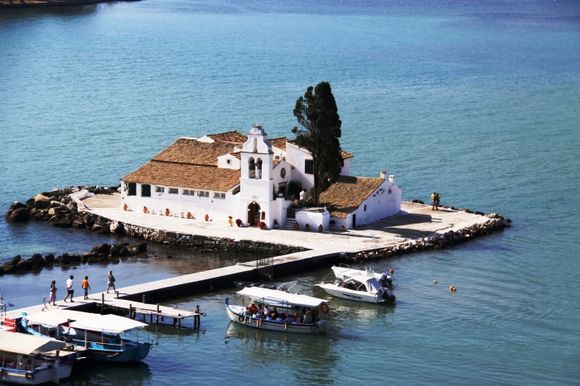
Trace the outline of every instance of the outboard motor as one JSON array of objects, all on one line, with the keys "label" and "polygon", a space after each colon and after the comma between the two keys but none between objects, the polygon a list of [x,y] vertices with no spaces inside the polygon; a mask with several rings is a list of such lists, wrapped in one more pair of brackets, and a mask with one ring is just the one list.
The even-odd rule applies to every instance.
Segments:
[{"label": "outboard motor", "polygon": [[383,272],[379,280],[380,284],[384,287],[392,287],[393,285],[393,280],[392,276],[387,273],[387,271],[386,271],[384,272]]},{"label": "outboard motor", "polygon": [[384,299],[387,304],[393,304],[396,302],[396,298],[394,294],[389,290],[386,288],[382,288],[381,291],[382,298]]}]

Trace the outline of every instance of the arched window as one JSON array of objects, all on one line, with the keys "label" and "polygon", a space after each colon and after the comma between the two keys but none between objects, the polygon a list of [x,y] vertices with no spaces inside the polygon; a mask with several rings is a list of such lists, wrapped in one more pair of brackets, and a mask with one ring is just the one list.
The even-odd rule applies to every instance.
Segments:
[{"label": "arched window", "polygon": [[256,173],[256,177],[257,179],[261,179],[262,177],[262,161],[259,157],[256,163],[256,169],[257,169]]},{"label": "arched window", "polygon": [[255,163],[254,158],[250,158],[248,163],[249,169],[249,178],[255,178],[255,171],[256,167]]}]

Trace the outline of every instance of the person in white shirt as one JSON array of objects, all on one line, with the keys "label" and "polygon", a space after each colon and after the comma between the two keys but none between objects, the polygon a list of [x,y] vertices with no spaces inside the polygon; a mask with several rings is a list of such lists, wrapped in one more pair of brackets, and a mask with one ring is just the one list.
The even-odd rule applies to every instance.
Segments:
[{"label": "person in white shirt", "polygon": [[70,301],[73,302],[74,302],[73,298],[74,294],[74,289],[73,282],[74,276],[72,275],[71,274],[69,278],[66,282],[67,295],[66,296],[64,299],[65,302],[67,302],[67,300],[70,296]]}]

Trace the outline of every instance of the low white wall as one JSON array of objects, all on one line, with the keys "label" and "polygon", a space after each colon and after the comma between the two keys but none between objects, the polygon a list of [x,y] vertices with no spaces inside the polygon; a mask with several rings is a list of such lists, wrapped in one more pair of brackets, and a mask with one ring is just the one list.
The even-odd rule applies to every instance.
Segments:
[{"label": "low white wall", "polygon": [[306,225],[309,225],[311,231],[318,231],[319,225],[322,225],[325,231],[329,230],[330,215],[328,211],[325,209],[321,211],[317,209],[307,209],[296,211],[296,222],[298,223],[301,230],[305,229]]}]

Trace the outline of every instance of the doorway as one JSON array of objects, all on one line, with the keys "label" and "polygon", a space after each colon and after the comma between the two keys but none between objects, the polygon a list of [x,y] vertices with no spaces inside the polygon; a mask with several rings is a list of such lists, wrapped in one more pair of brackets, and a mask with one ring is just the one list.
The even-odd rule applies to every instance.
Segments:
[{"label": "doorway", "polygon": [[258,203],[254,202],[250,203],[247,210],[248,214],[248,217],[247,222],[249,226],[257,226],[260,221],[260,207]]}]

